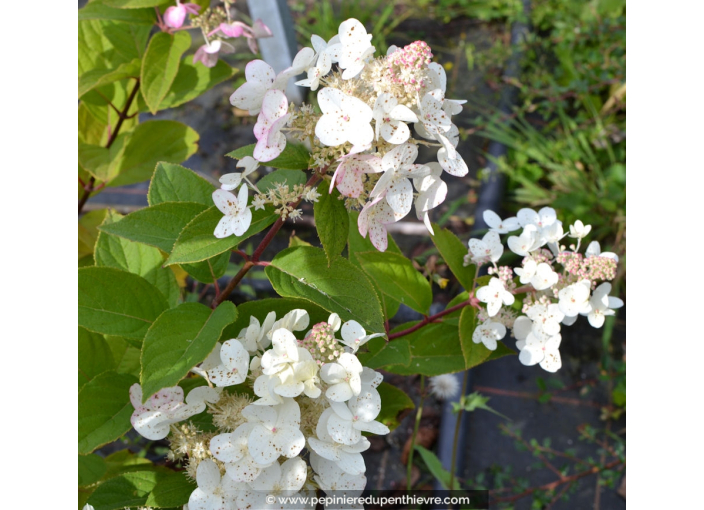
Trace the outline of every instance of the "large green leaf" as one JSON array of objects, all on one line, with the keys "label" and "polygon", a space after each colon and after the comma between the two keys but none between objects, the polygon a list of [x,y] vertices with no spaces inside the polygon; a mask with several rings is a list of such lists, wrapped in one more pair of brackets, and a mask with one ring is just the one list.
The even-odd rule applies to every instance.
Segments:
[{"label": "large green leaf", "polygon": [[133,24],[141,24],[151,26],[155,24],[156,20],[156,15],[154,9],[121,9],[110,6],[99,0],[94,0],[78,10],[78,20],[108,20],[121,21]]},{"label": "large green leaf", "polygon": [[191,202],[166,202],[135,211],[117,222],[102,226],[99,230],[134,241],[154,246],[165,252],[170,253],[181,232],[187,224],[206,209],[204,205]]},{"label": "large green leaf", "polygon": [[162,474],[155,471],[136,471],[122,474],[106,481],[99,485],[87,501],[97,510],[114,510],[133,507],[141,507],[145,505],[149,493],[153,490],[157,483],[157,478]]},{"label": "large green leaf", "polygon": [[251,224],[247,231],[241,236],[231,236],[219,239],[214,236],[215,229],[219,221],[223,218],[223,214],[213,205],[193,219],[183,230],[176,241],[171,254],[167,261],[167,265],[199,262],[208,259],[237,247],[239,243],[271,225],[278,217],[271,207],[260,210],[253,211]]},{"label": "large green leaf", "polygon": [[[412,375],[419,374],[431,376],[462,371],[465,365],[459,339],[458,329],[456,325],[443,322],[429,324],[404,337],[410,343],[411,359],[408,366],[398,365],[387,365],[385,369],[390,372],[402,375]],[[407,329],[417,323],[411,322],[395,328],[394,332]],[[394,339],[391,343],[398,341]]]},{"label": "large green leaf", "polygon": [[165,202],[192,202],[202,204],[208,207],[213,206],[212,194],[215,189],[213,184],[192,170],[176,164],[158,162],[151,180],[147,197],[149,205],[154,205]]},{"label": "large green leaf", "polygon": [[78,270],[78,324],[88,330],[109,335],[114,335],[138,339],[142,339],[153,322],[168,306],[165,298],[159,290],[140,276],[113,268],[103,267],[86,267]]},{"label": "large green leaf", "polygon": [[414,267],[411,261],[404,256],[390,252],[380,252],[375,250],[368,252],[357,252],[355,255],[365,273],[376,283],[383,296],[402,303],[422,314],[428,314],[433,299],[431,287],[429,283]]},{"label": "large green leaf", "polygon": [[318,235],[328,258],[329,263],[336,257],[340,255],[347,244],[349,217],[344,201],[340,199],[340,193],[335,189],[329,194],[329,186],[326,181],[319,185],[317,190],[320,195],[319,199],[314,205],[314,216]]},{"label": "large green leaf", "polygon": [[143,390],[144,401],[162,388],[176,385],[193,367],[205,359],[214,347],[225,327],[236,320],[237,314],[235,306],[227,300],[213,310],[199,303],[184,303],[161,314],[146,334],[142,348],[142,363],[141,382]]},{"label": "large green leaf", "polygon": [[78,145],[78,161],[81,166],[100,182],[107,182],[113,180],[119,173],[123,155],[130,139],[130,133],[121,133],[115,140],[112,145],[108,148],[102,146],[80,143]]},{"label": "large green leaf", "polygon": [[105,457],[107,469],[104,479],[109,479],[128,472],[139,471],[154,471],[154,467],[151,461],[145,458],[141,457],[127,449],[123,449],[110,454]]},{"label": "large green leaf", "polygon": [[472,290],[473,281],[476,270],[476,266],[472,265],[464,267],[464,257],[468,252],[467,246],[458,239],[453,233],[434,224],[433,228],[435,235],[431,236],[434,243],[450,270],[466,290]]},{"label": "large green leaf", "polygon": [[129,62],[121,64],[115,69],[111,70],[101,69],[96,69],[87,72],[80,76],[78,87],[78,97],[79,99],[88,92],[93,89],[103,85],[128,78],[138,78],[140,74],[141,62],[138,58]]},{"label": "large green leaf", "polygon": [[145,50],[151,26],[143,24],[139,25],[103,19],[86,19],[78,21],[78,76],[81,77],[84,73],[98,69],[112,70],[117,68],[122,64],[141,58]]},{"label": "large green leaf", "polygon": [[106,472],[107,468],[105,460],[100,456],[96,454],[90,454],[88,455],[78,455],[78,487],[84,487],[90,485],[101,479]]},{"label": "large green leaf", "polygon": [[138,382],[136,377],[126,374],[119,374],[113,371],[108,371],[97,376],[83,386],[78,395],[78,454],[88,454],[97,448],[117,439],[131,428],[130,417],[134,410],[129,400],[129,389],[132,384]]},{"label": "large green leaf", "polygon": [[[364,252],[376,251],[368,237],[363,239],[359,233],[357,224],[359,213],[356,211],[349,211],[349,218],[348,243],[348,255],[350,262],[359,267],[362,267],[355,253]],[[397,312],[400,306],[400,302],[393,299],[387,294],[384,294],[376,282],[372,280],[372,284],[380,297],[383,309],[384,317],[388,319],[392,318]],[[396,244],[391,235],[388,235],[388,248],[386,253],[394,253],[403,255],[400,249]]]},{"label": "large green leaf", "polygon": [[375,369],[383,368],[388,365],[401,365],[408,366],[411,361],[411,355],[410,344],[406,338],[399,338],[389,342],[383,337],[378,337],[371,340],[366,344],[368,351],[358,353],[358,357],[364,366]]},{"label": "large green leaf", "polygon": [[198,62],[194,64],[191,56],[187,56],[182,60],[177,74],[173,82],[169,91],[162,101],[160,107],[163,109],[176,107],[194,99],[219,83],[232,77],[238,70],[233,68],[223,60],[219,60],[215,66],[211,68],[205,66]]},{"label": "large green leaf", "polygon": [[381,398],[381,411],[376,420],[386,425],[392,430],[399,425],[398,416],[401,412],[407,409],[412,409],[416,406],[413,401],[405,392],[390,384],[382,382],[377,389]]},{"label": "large green leaf", "polygon": [[284,297],[303,298],[319,305],[328,311],[337,313],[345,321],[352,319],[360,323],[371,333],[384,332],[384,322],[380,302],[372,285],[362,271],[344,258],[338,257],[329,265],[324,251],[313,247],[299,246],[281,251],[265,269],[266,274],[278,294]]},{"label": "large green leaf", "polygon": [[188,126],[179,122],[168,120],[154,120],[139,124],[132,132],[121,159],[119,174],[109,185],[114,186],[120,186],[148,180],[154,171],[157,162],[181,163],[197,151],[199,136],[197,132]]},{"label": "large green leaf", "polygon": [[[281,154],[276,158],[265,163],[266,166],[279,169],[300,170],[307,170],[309,167],[310,154],[307,148],[300,144],[288,143]],[[238,149],[225,155],[237,159],[241,159],[247,156],[253,156],[253,152],[256,145],[252,144]]]},{"label": "large green leaf", "polygon": [[181,268],[187,272],[193,278],[201,282],[211,284],[225,274],[230,260],[231,253],[228,251],[209,259],[191,264],[181,264]]},{"label": "large green leaf", "polygon": [[[126,239],[103,231],[99,235],[95,250],[95,262],[96,266],[112,267],[140,275],[162,292],[170,307],[176,306],[180,295],[180,291],[174,273],[168,268],[163,268],[164,257],[158,249],[144,244],[131,241]],[[118,221],[124,217],[113,210],[106,219],[104,225]]]},{"label": "large green leaf", "polygon": [[[131,339],[127,339],[120,337],[108,335],[105,339],[111,350],[116,366],[115,371],[119,373],[125,373],[134,375],[138,377],[141,369],[140,359],[141,355],[141,342]],[[140,348],[136,347],[133,343],[138,343]]]},{"label": "large green leaf", "polygon": [[475,344],[472,338],[476,325],[476,309],[470,306],[465,306],[461,312],[459,326],[459,333],[462,350],[465,362],[465,368],[468,369],[480,364],[488,358],[491,353],[491,351],[485,347],[483,343]]},{"label": "large green leaf", "polygon": [[156,484],[147,498],[145,505],[152,508],[179,508],[188,503],[190,496],[197,487],[195,482],[186,477],[185,472],[171,472],[169,473],[160,473]]},{"label": "large green leaf", "polygon": [[242,329],[248,327],[250,323],[250,317],[254,316],[261,324],[269,312],[275,312],[277,319],[281,318],[287,313],[295,309],[305,309],[309,314],[310,322],[310,326],[328,320],[330,313],[322,308],[308,301],[302,299],[288,298],[268,298],[248,302],[238,305],[238,317],[236,321],[225,328],[221,337],[221,341],[225,341],[237,337]]},{"label": "large green leaf", "polygon": [[99,334],[91,332],[79,326],[78,331],[78,386],[79,390],[88,382],[101,373],[111,370],[116,369],[116,363],[109,345],[103,336]]},{"label": "large green leaf", "polygon": [[101,210],[90,211],[79,218],[78,223],[78,258],[80,259],[93,254],[95,245],[99,234],[98,227],[103,222],[108,211],[107,209],[99,209]]},{"label": "large green leaf", "polygon": [[155,114],[160,108],[160,104],[167,94],[177,74],[183,53],[190,47],[191,38],[187,31],[179,31],[172,34],[161,32],[156,34],[151,38],[142,62],[141,73],[141,91],[144,99],[151,112]]}]

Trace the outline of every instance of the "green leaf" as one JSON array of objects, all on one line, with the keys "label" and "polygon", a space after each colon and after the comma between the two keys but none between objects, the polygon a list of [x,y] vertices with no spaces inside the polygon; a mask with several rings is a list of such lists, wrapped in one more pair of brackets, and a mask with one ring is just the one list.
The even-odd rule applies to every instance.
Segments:
[{"label": "green leaf", "polygon": [[[357,224],[359,213],[355,211],[349,211],[349,218],[348,243],[348,257],[351,263],[359,267],[362,267],[356,256],[357,252],[365,252],[376,251],[368,237],[363,239],[359,233]],[[392,318],[397,312],[400,306],[400,302],[392,299],[389,295],[384,295],[376,282],[372,280],[372,284],[381,300],[384,317],[388,319]],[[395,253],[403,256],[401,251],[396,244],[391,235],[388,235],[388,247],[386,253]]]},{"label": "green leaf", "polygon": [[150,178],[157,162],[181,163],[195,153],[198,147],[199,136],[197,132],[185,124],[169,120],[152,120],[138,125],[132,132],[123,154],[119,169],[119,175],[108,186],[120,186],[144,181]]},{"label": "green leaf", "polygon": [[459,328],[460,341],[465,362],[465,368],[468,369],[480,364],[488,358],[492,351],[485,347],[483,343],[474,343],[472,338],[476,325],[476,309],[471,306],[467,306],[462,309],[460,317]]},{"label": "green leaf", "polygon": [[446,229],[443,229],[434,223],[433,228],[435,235],[431,237],[445,262],[463,287],[467,290],[472,290],[473,281],[476,270],[476,266],[472,265],[464,267],[464,257],[468,252],[467,246],[458,239],[453,233]]},{"label": "green leaf", "polygon": [[86,267],[78,270],[78,324],[89,330],[103,334],[142,339],[153,322],[168,306],[166,300],[160,291],[140,276],[116,269],[104,267]]},{"label": "green leaf", "polygon": [[130,240],[154,246],[167,253],[171,252],[181,232],[187,224],[206,209],[204,205],[191,202],[166,202],[135,211],[117,222],[102,226],[99,230]]},{"label": "green leaf", "polygon": [[184,303],[173,309],[165,311],[154,323],[145,336],[142,348],[142,363],[141,382],[143,390],[144,401],[162,388],[176,385],[193,367],[205,359],[215,346],[224,328],[236,320],[237,314],[235,306],[227,300],[213,310],[199,303]]},{"label": "green leaf", "polygon": [[173,250],[166,263],[167,265],[199,262],[208,259],[237,247],[239,243],[266,228],[276,220],[278,216],[270,206],[263,210],[252,211],[252,224],[242,236],[231,236],[219,239],[214,236],[214,232],[218,223],[224,215],[214,205],[194,218],[185,227],[176,240]]},{"label": "green leaf", "polygon": [[420,453],[421,457],[432,474],[441,484],[445,490],[449,490],[451,477],[449,471],[444,468],[436,455],[432,452],[421,446],[416,444],[415,449]]},{"label": "green leaf", "polygon": [[[458,329],[456,325],[441,322],[429,324],[403,337],[410,343],[411,359],[408,366],[398,365],[388,365],[385,369],[390,372],[402,375],[411,375],[420,374],[428,376],[433,376],[448,373],[458,372],[464,370],[464,360],[458,336]],[[417,323],[413,322],[404,324],[394,329],[394,332],[407,329]],[[400,339],[395,339],[391,343],[396,342]]]},{"label": "green leaf", "polygon": [[224,275],[227,269],[230,259],[231,253],[228,251],[221,254],[201,262],[190,264],[181,264],[181,266],[190,276],[199,281],[205,283],[212,283]]},{"label": "green leaf", "polygon": [[516,355],[517,353],[503,343],[498,341],[497,345],[497,349],[491,352],[490,356],[484,361],[489,361],[501,358],[507,356]]},{"label": "green leaf", "polygon": [[125,473],[105,481],[99,485],[87,502],[97,510],[113,510],[122,509],[126,507],[140,507],[145,505],[148,495],[154,488],[157,483],[157,478],[160,474],[155,471],[138,471]]},{"label": "green leaf", "polygon": [[482,409],[488,411],[501,417],[509,420],[511,419],[488,406],[487,403],[490,399],[490,397],[484,397],[478,392],[473,392],[472,394],[460,397],[460,403],[453,403],[453,408],[456,413],[461,409],[471,413],[477,409]]},{"label": "green leaf", "polygon": [[154,465],[147,459],[139,456],[124,448],[105,457],[107,469],[104,479],[109,479],[128,472],[139,471],[154,471]]},{"label": "green leaf", "polygon": [[264,270],[277,293],[283,297],[303,298],[319,305],[328,311],[338,313],[344,322],[352,319],[362,324],[369,333],[384,332],[384,323],[380,303],[373,287],[363,272],[344,258],[338,257],[328,266],[326,255],[321,249],[301,246],[287,249],[279,253]]},{"label": "green leaf", "polygon": [[167,94],[177,74],[183,53],[190,47],[191,38],[187,31],[178,31],[173,34],[162,32],[157,33],[151,38],[142,62],[141,73],[141,91],[145,102],[153,115],[158,111],[161,103]]},{"label": "green leaf", "polygon": [[172,84],[170,89],[160,104],[161,110],[179,106],[194,99],[217,84],[230,78],[236,74],[238,70],[232,67],[223,60],[218,60],[217,64],[213,67],[209,68],[199,63],[193,64],[191,56],[187,56],[182,60],[177,74]]},{"label": "green leaf", "polygon": [[360,361],[364,366],[374,369],[384,368],[389,365],[399,365],[408,366],[411,362],[411,355],[410,344],[406,338],[399,338],[392,341],[388,342],[382,337],[378,337],[371,340],[366,344],[368,348],[368,352],[360,352],[357,354]]},{"label": "green leaf", "polygon": [[329,186],[325,181],[318,186],[319,199],[314,205],[314,216],[318,235],[322,244],[328,259],[328,263],[341,254],[347,243],[349,218],[348,213],[343,200],[340,200],[340,194],[335,188],[331,194],[328,191]]},{"label": "green leaf", "polygon": [[214,185],[194,171],[176,164],[159,162],[151,179],[147,198],[150,206],[166,202],[195,202],[209,207],[213,205],[212,194],[215,189]]},{"label": "green leaf", "polygon": [[87,72],[80,76],[78,87],[78,97],[79,99],[89,91],[106,84],[133,77],[138,78],[140,74],[141,62],[138,58],[122,64],[114,70],[96,69]]},{"label": "green leaf", "polygon": [[318,323],[327,321],[330,313],[322,308],[303,299],[287,298],[268,298],[243,303],[237,306],[238,316],[236,321],[225,328],[221,336],[221,341],[225,341],[232,338],[236,338],[241,330],[249,326],[250,321],[250,317],[254,316],[262,323],[269,312],[275,312],[277,319],[281,318],[287,313],[295,309],[304,309],[309,313],[310,323],[311,326]]},{"label": "green leaf", "polygon": [[96,145],[78,143],[78,160],[81,167],[87,171],[100,182],[107,182],[112,180],[118,175],[121,162],[130,139],[130,133],[123,133],[118,136],[113,144],[108,148]]},{"label": "green leaf", "polygon": [[[170,307],[176,306],[180,295],[180,291],[174,275],[170,269],[162,267],[164,262],[164,257],[158,249],[144,244],[135,242],[104,232],[100,232],[95,249],[95,266],[112,267],[140,275],[162,292]],[[123,218],[121,214],[111,211],[103,224],[108,225]]]},{"label": "green leaf", "polygon": [[140,349],[131,344],[136,340],[128,340],[121,337],[113,336],[107,336],[105,339],[111,350],[116,366],[115,370],[119,373],[124,373],[133,375],[139,377],[141,366],[140,361],[141,353]]},{"label": "green leaf", "polygon": [[78,258],[80,259],[88,255],[93,254],[95,245],[99,234],[98,226],[103,223],[108,211],[107,209],[102,209],[91,211],[83,215],[78,221]]},{"label": "green leaf", "polygon": [[430,284],[414,267],[411,261],[404,256],[390,252],[381,252],[380,251],[358,252],[355,255],[365,273],[374,281],[384,297],[400,302],[422,314],[428,314],[433,298]]},{"label": "green leaf", "polygon": [[97,0],[94,0],[78,10],[78,20],[106,20],[121,21],[133,24],[141,24],[150,26],[154,25],[156,21],[156,17],[154,9],[124,9],[115,8]]},{"label": "green leaf", "polygon": [[122,64],[142,57],[145,49],[151,28],[151,25],[138,25],[103,19],[85,19],[78,22],[78,76],[96,69],[116,69]]},{"label": "green leaf", "polygon": [[398,415],[407,409],[414,409],[415,405],[412,399],[404,392],[398,388],[388,383],[382,382],[377,389],[381,398],[381,411],[376,420],[386,425],[392,430],[399,426]]},{"label": "green leaf", "polygon": [[101,479],[106,472],[107,468],[107,464],[103,458],[96,454],[91,454],[89,455],[78,455],[78,487],[84,487],[90,485]]},{"label": "green leaf", "polygon": [[[303,145],[299,144],[288,143],[281,154],[276,158],[265,163],[266,166],[279,169],[300,170],[305,170],[309,169],[310,152]],[[247,156],[253,156],[253,152],[256,145],[252,144],[238,149],[225,155],[235,159],[241,159]]]},{"label": "green leaf", "polygon": [[113,371],[108,371],[97,376],[83,386],[78,395],[78,454],[88,454],[97,448],[117,439],[131,428],[130,417],[134,410],[129,400],[129,387],[138,382],[137,378],[126,374],[119,374]]},{"label": "green leaf", "polygon": [[256,184],[260,192],[264,193],[273,188],[278,184],[282,184],[286,183],[289,190],[293,190],[295,185],[303,185],[307,181],[306,174],[299,170],[276,170],[263,176]]},{"label": "green leaf", "polygon": [[79,390],[88,382],[101,373],[116,368],[116,363],[109,345],[102,335],[92,332],[80,327],[78,329],[78,386]]},{"label": "green leaf", "polygon": [[154,487],[146,500],[145,506],[155,508],[170,508],[181,507],[188,503],[190,496],[197,487],[196,483],[186,477],[184,472],[172,472],[160,474]]}]

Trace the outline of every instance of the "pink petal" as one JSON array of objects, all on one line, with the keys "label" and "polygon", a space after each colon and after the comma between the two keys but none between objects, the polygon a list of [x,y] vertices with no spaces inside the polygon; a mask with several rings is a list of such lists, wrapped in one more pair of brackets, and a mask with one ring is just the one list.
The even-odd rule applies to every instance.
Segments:
[{"label": "pink petal", "polygon": [[163,16],[165,24],[169,27],[174,28],[180,28],[183,24],[187,15],[186,8],[182,5],[168,7]]},{"label": "pink petal", "polygon": [[235,22],[231,24],[221,23],[219,27],[220,31],[227,36],[235,38],[239,37],[243,34],[244,30],[240,22]]},{"label": "pink petal", "polygon": [[199,14],[200,6],[200,5],[192,3],[185,3],[187,4],[182,4],[186,11],[191,14],[195,15]]}]

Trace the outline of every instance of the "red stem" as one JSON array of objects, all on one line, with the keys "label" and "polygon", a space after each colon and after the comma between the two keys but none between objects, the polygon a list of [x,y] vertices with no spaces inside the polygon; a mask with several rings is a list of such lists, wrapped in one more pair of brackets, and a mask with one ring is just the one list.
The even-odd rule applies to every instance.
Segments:
[{"label": "red stem", "polygon": [[[213,301],[211,307],[215,308],[226,299],[249,271],[253,266],[265,266],[270,264],[267,262],[260,262],[259,259],[264,252],[284,223],[280,216],[270,228],[266,235],[262,240],[253,253],[236,275],[231,279],[221,293]],[[315,185],[320,180],[327,170],[327,167],[318,172],[314,172],[305,185],[306,187]],[[289,206],[295,208],[301,202],[302,198],[299,198],[296,202],[290,203]]]},{"label": "red stem", "polygon": [[389,341],[409,334],[414,332],[430,323],[431,323],[444,316],[468,306],[473,306],[478,307],[478,300],[471,296],[469,300],[468,300],[431,316],[427,316],[419,323],[407,329],[392,334],[387,337]]}]

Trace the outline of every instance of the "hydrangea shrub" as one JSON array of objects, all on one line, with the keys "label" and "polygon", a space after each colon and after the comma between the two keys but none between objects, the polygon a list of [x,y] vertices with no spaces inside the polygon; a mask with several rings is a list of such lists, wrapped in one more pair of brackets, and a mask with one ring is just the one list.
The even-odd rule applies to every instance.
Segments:
[{"label": "hydrangea shrub", "polygon": [[[590,228],[577,221],[566,233],[553,208],[519,210],[517,217],[502,219],[490,210],[483,215],[491,230],[481,239],[462,240],[431,222],[430,214],[447,196],[446,180],[467,175],[467,167],[456,149],[460,138],[451,116],[461,113],[463,101],[445,97],[446,76],[426,43],[418,41],[378,57],[364,26],[354,18],[341,23],[338,35],[326,42],[316,35],[285,70],[277,74],[262,60],[254,60],[245,67],[246,82],[232,94],[231,104],[258,117],[253,130],[258,143],[229,152],[242,172],[223,175],[218,186],[179,164],[196,151],[198,134],[176,121],[139,121],[138,112],[154,112],[183,104],[237,72],[217,57],[235,49],[228,39],[245,37],[254,52],[257,38],[272,35],[260,21],[249,25],[235,19],[230,1],[215,10],[196,3],[162,4],[151,0],[95,0],[79,11],[79,211],[102,189],[151,179],[147,207],[123,216],[111,210],[92,210],[79,218],[79,508],[100,510],[136,506],[198,509],[271,507],[269,496],[339,490],[358,494],[366,487],[364,451],[371,447],[367,435],[388,435],[400,412],[414,405],[404,392],[384,382],[380,370],[396,374],[431,376],[430,388],[443,399],[455,396],[460,388],[449,375],[516,352],[506,345],[509,329],[519,352],[517,361],[553,372],[560,368],[561,330],[583,316],[597,329],[623,302],[609,295],[619,259],[593,242],[580,252]],[[432,285],[397,248],[386,227],[406,217],[414,208],[442,258],[464,289],[443,311],[431,316]],[[94,452],[132,430],[150,441],[169,439],[168,465],[184,468],[175,470],[122,451],[105,457]],[[267,249],[284,222],[302,217],[301,201],[312,203],[321,248],[298,242],[276,254]],[[257,300],[235,306],[227,298],[252,268],[260,266],[280,298]],[[303,75],[297,84],[315,91],[318,105],[290,105],[283,91],[290,78]],[[214,287],[215,297],[209,305],[184,299],[182,284],[187,276]],[[403,303],[425,318],[389,330],[389,322]],[[507,235],[507,247],[522,258],[520,268],[497,265],[504,251],[500,236]],[[241,267],[223,289],[218,284],[234,251]],[[183,59],[191,43],[187,28],[201,29],[207,43]],[[418,144],[436,148],[436,161],[418,162]],[[251,254],[238,249],[244,241],[258,233],[266,234]],[[489,276],[478,276],[482,265],[488,266]],[[567,235],[577,243],[565,247]]]}]

